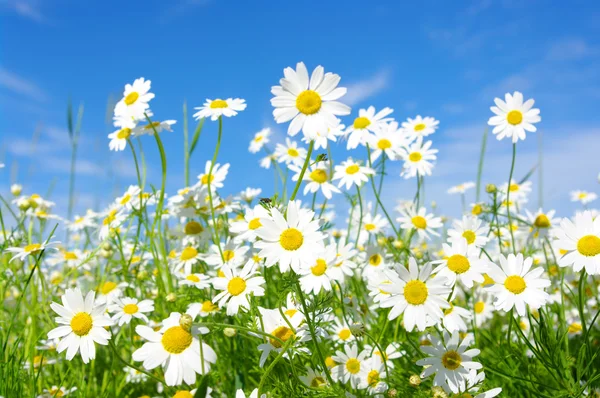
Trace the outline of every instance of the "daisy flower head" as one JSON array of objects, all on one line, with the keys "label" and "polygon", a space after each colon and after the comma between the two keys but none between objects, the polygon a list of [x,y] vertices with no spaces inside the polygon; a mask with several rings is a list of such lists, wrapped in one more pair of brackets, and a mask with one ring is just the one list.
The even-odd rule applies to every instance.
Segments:
[{"label": "daisy flower head", "polygon": [[341,187],[345,185],[345,189],[349,190],[353,184],[360,187],[363,182],[368,182],[368,175],[375,175],[375,170],[366,166],[362,166],[351,158],[346,159],[348,160],[342,162],[340,165],[336,165],[332,181],[333,180],[340,180],[337,187]]},{"label": "daisy flower head", "polygon": [[196,381],[196,374],[205,374],[209,372],[212,364],[216,362],[216,353],[210,346],[203,342],[201,348],[197,335],[209,331],[205,328],[191,327],[187,320],[191,319],[191,315],[172,312],[169,317],[162,322],[162,327],[157,331],[145,325],[138,325],[135,329],[137,334],[147,340],[142,346],[133,352],[132,359],[138,362],[142,362],[145,369],[150,370],[162,365],[166,384],[170,386],[180,385],[184,382],[192,386]]},{"label": "daisy flower head", "polygon": [[325,149],[329,146],[329,141],[337,142],[337,136],[343,136],[344,134],[345,125],[341,124],[341,120],[339,118],[337,121],[337,125],[333,127],[328,127],[328,129],[324,131],[318,131],[314,137],[303,136],[302,141],[306,144],[310,144],[311,141],[314,141],[314,150],[317,150],[321,148]]},{"label": "daisy flower head", "polygon": [[488,237],[489,227],[483,220],[475,216],[470,216],[464,215],[461,220],[454,220],[451,229],[448,230],[448,241],[461,238],[465,238],[468,245],[472,245],[479,248],[484,247],[487,243],[489,239]]},{"label": "daisy flower head", "polygon": [[431,149],[432,141],[428,141],[424,143],[421,136],[417,140],[403,148],[401,150],[399,154],[404,162],[401,174],[406,179],[419,176],[431,175],[434,165],[433,163],[437,158],[435,154],[439,151],[436,149]]},{"label": "daisy flower head", "polygon": [[369,138],[375,133],[382,129],[386,123],[393,121],[393,118],[386,117],[393,113],[393,109],[387,107],[377,112],[373,106],[368,107],[370,108],[359,110],[358,117],[355,118],[353,123],[346,129],[345,134],[348,138],[347,149],[354,149],[358,147],[358,145],[365,145],[369,142]]},{"label": "daisy flower head", "polygon": [[149,101],[155,97],[154,93],[150,93],[151,81],[142,77],[135,80],[133,84],[126,84],[123,93],[123,97],[116,105],[114,111],[115,115],[124,118],[136,120],[145,119],[145,114],[149,107]]},{"label": "daisy flower head", "polygon": [[271,208],[270,217],[261,219],[262,227],[256,230],[256,234],[262,239],[254,244],[255,248],[260,249],[258,256],[265,259],[265,265],[269,267],[279,262],[280,272],[286,272],[291,267],[297,274],[302,266],[313,266],[319,252],[324,249],[324,234],[319,231],[320,224],[318,219],[314,219],[315,213],[309,209],[303,209],[299,200],[288,202],[285,218],[277,208]]},{"label": "daisy flower head", "polygon": [[277,123],[291,122],[288,128],[288,135],[293,136],[302,130],[303,134],[312,140],[319,131],[325,131],[329,128],[337,125],[337,116],[342,116],[350,114],[351,110],[348,106],[337,101],[346,93],[346,88],[336,87],[341,79],[339,75],[331,73],[324,73],[323,66],[317,66],[310,77],[304,63],[299,61],[295,70],[290,67],[284,68],[284,78],[280,79],[281,86],[273,86],[271,92],[275,97],[271,99],[271,103],[274,108],[273,115]]},{"label": "daisy flower head", "polygon": [[375,355],[364,362],[364,366],[363,372],[361,372],[362,377],[358,385],[358,389],[367,389],[370,394],[374,396],[381,396],[388,388],[388,384],[381,380],[387,378],[387,374],[385,369],[385,365],[380,357]]},{"label": "daisy flower head", "polygon": [[207,275],[199,273],[193,273],[185,274],[186,273],[178,275],[180,276],[179,285],[182,286],[190,286],[202,290],[210,287],[210,277]]},{"label": "daisy flower head", "polygon": [[544,212],[540,207],[536,213],[532,213],[525,209],[527,219],[531,225],[530,230],[530,235],[534,238],[539,239],[543,239],[549,236],[551,232],[553,227],[558,221],[553,218],[556,212],[552,210],[548,212]]},{"label": "daisy flower head", "polygon": [[398,158],[400,149],[405,145],[405,139],[398,127],[397,122],[392,122],[388,124],[385,124],[374,133],[368,137],[367,142],[371,150],[371,163],[376,160],[384,153],[389,159],[394,160]]},{"label": "daisy flower head", "polygon": [[419,331],[423,331],[429,326],[439,323],[444,315],[442,309],[450,308],[450,304],[446,300],[451,290],[447,283],[446,279],[440,276],[432,277],[430,262],[420,268],[414,258],[410,257],[408,263],[408,269],[403,266],[396,267],[396,275],[390,274],[393,283],[381,284],[381,288],[391,295],[380,302],[382,308],[391,308],[388,317],[389,321],[397,318],[400,314],[404,314],[403,320],[405,329],[410,332],[416,327]]},{"label": "daisy flower head", "polygon": [[238,112],[245,110],[247,106],[244,99],[238,99],[229,98],[225,100],[221,99],[210,100],[212,99],[207,99],[202,107],[195,107],[194,109],[199,110],[193,116],[198,120],[202,118],[210,117],[213,122],[223,116],[228,117],[236,116]]},{"label": "daisy flower head", "polygon": [[202,255],[198,251],[194,246],[188,246],[183,248],[179,254],[172,260],[172,264],[173,272],[176,273],[183,271],[186,274],[191,274],[192,267],[201,260]]},{"label": "daisy flower head", "polygon": [[292,164],[298,166],[302,166],[307,155],[307,150],[301,147],[298,147],[298,143],[289,139],[287,136],[285,145],[281,144],[277,144],[274,154],[276,158],[279,163],[284,163],[288,165]]},{"label": "daisy flower head", "polygon": [[501,186],[500,189],[503,199],[506,199],[508,191],[510,190],[510,198],[511,202],[514,201],[521,203],[526,203],[528,196],[532,189],[532,181],[527,181],[520,183],[514,180],[510,180],[510,184],[506,183]]},{"label": "daisy flower head", "polygon": [[65,294],[61,297],[62,305],[54,302],[49,305],[59,316],[54,319],[60,326],[48,332],[48,339],[60,339],[57,348],[58,353],[67,350],[66,359],[71,360],[79,352],[85,364],[95,358],[95,343],[107,345],[112,334],[104,328],[113,324],[112,320],[106,316],[105,311],[106,306],[95,304],[95,291],[88,292],[84,299],[80,289],[66,289]]},{"label": "daisy flower head", "polygon": [[252,242],[256,240],[257,236],[257,229],[262,226],[261,219],[270,217],[268,212],[262,205],[258,204],[251,209],[249,208],[245,211],[243,219],[231,222],[230,232],[236,235],[234,239],[235,242],[249,241]]},{"label": "daisy flower head", "polygon": [[231,316],[237,314],[241,308],[245,310],[250,309],[249,299],[249,295],[260,296],[264,296],[264,288],[261,286],[265,284],[265,279],[257,274],[253,263],[249,262],[241,269],[233,269],[227,266],[222,268],[223,277],[219,277],[213,278],[212,282],[214,289],[222,291],[213,299],[221,307],[227,306],[227,315]]},{"label": "daisy flower head", "polygon": [[352,387],[353,388],[357,388],[361,381],[367,359],[368,353],[365,349],[358,354],[358,347],[354,344],[345,346],[345,351],[337,351],[335,355],[331,358],[338,364],[331,369],[331,375],[334,380],[345,383],[349,381]]},{"label": "daisy flower head", "polygon": [[509,311],[514,307],[520,316],[526,315],[526,304],[533,310],[538,309],[548,301],[549,296],[543,289],[550,286],[550,280],[541,277],[544,271],[542,267],[531,269],[534,259],[530,257],[524,258],[520,252],[518,255],[510,254],[506,257],[499,253],[500,267],[493,263],[489,264],[488,275],[493,279],[494,283],[492,286],[486,288],[495,298],[494,305],[498,310]]},{"label": "daisy flower head", "polygon": [[493,131],[499,141],[505,138],[511,138],[513,143],[517,143],[520,140],[525,140],[526,136],[526,132],[534,132],[538,130],[533,124],[541,121],[540,113],[540,109],[532,108],[535,100],[531,99],[524,102],[523,94],[517,91],[512,94],[508,93],[505,94],[505,101],[495,97],[494,101],[497,106],[492,106],[490,109],[495,115],[488,120],[488,125],[494,126]]},{"label": "daisy flower head", "polygon": [[480,257],[480,249],[473,245],[468,245],[466,238],[459,237],[451,241],[451,245],[446,244],[442,244],[445,257],[444,259],[432,262],[439,265],[433,272],[447,279],[450,285],[454,285],[458,279],[465,287],[469,288],[473,287],[473,282],[484,283],[484,278],[483,274],[487,272],[487,266],[488,262]]},{"label": "daisy flower head", "polygon": [[417,115],[414,119],[408,118],[406,122],[403,122],[401,126],[405,133],[412,139],[416,139],[427,136],[434,133],[437,130],[439,123],[435,118],[431,117],[426,117],[424,118],[419,115]]},{"label": "daisy flower head", "polygon": [[[210,187],[213,193],[217,189],[223,188],[223,183],[227,176],[230,164],[228,162],[222,166],[218,163],[217,163],[212,167],[212,163],[209,159],[205,165],[205,170],[203,174],[198,175],[198,182],[201,187],[208,187],[210,178]],[[211,166],[213,171],[211,173]]]},{"label": "daisy flower head", "polygon": [[328,292],[332,290],[332,280],[343,280],[343,273],[335,266],[336,254],[335,248],[329,245],[327,249],[318,256],[315,262],[312,266],[302,266],[299,273],[301,275],[300,282],[302,289],[305,293],[310,293],[311,291],[317,294],[322,290],[324,290]]},{"label": "daisy flower head", "polygon": [[219,307],[210,300],[206,300],[196,303],[191,303],[188,307],[186,313],[194,318],[199,315],[201,317],[206,317],[210,315],[219,311]]},{"label": "daisy flower head", "polygon": [[571,191],[570,195],[571,199],[571,201],[576,202],[580,202],[581,204],[585,205],[597,199],[597,194],[590,192],[578,190],[574,191]]},{"label": "daisy flower head", "polygon": [[458,193],[463,194],[468,190],[475,187],[475,183],[470,181],[469,182],[465,182],[461,184],[452,187],[446,191],[450,194],[456,194]]},{"label": "daisy flower head", "polygon": [[99,231],[99,239],[104,240],[113,232],[120,227],[127,217],[125,213],[122,211],[124,208],[113,205],[109,209],[104,215]]},{"label": "daisy flower head", "polygon": [[427,214],[426,208],[422,207],[417,209],[412,203],[410,206],[403,207],[401,216],[397,220],[400,224],[400,228],[410,230],[415,229],[421,239],[425,239],[430,237],[430,235],[439,236],[439,233],[435,229],[440,229],[443,225],[441,217],[435,217],[432,213]]},{"label": "daisy flower head", "polygon": [[59,387],[55,385],[48,389],[43,389],[43,394],[39,395],[38,398],[45,398],[64,397],[77,390],[77,387],[68,388],[64,387]]},{"label": "daisy flower head", "polygon": [[435,374],[433,385],[442,387],[447,393],[451,392],[456,394],[465,390],[470,370],[477,370],[483,368],[480,363],[473,361],[473,358],[481,353],[479,349],[469,349],[473,339],[471,335],[467,335],[461,343],[458,332],[454,332],[451,336],[446,332],[444,332],[444,342],[433,335],[428,337],[432,344],[427,346],[421,346],[421,350],[430,356],[417,361],[417,365],[426,366],[421,376],[425,378]]},{"label": "daisy flower head", "polygon": [[[303,193],[305,196],[309,193],[315,193],[321,190],[323,194],[327,199],[331,199],[333,193],[340,193],[339,189],[330,183],[331,177],[329,173],[328,162],[317,162],[317,163],[310,165],[307,169],[304,175],[303,180],[308,182],[305,186]],[[289,168],[296,173],[292,178],[293,181],[297,181],[302,171],[302,167],[290,164]]]},{"label": "daisy flower head", "polygon": [[122,297],[124,298],[117,298],[113,299],[111,304],[108,307],[108,311],[115,314],[112,317],[113,321],[118,323],[118,327],[125,324],[129,324],[133,318],[140,319],[147,323],[149,318],[144,314],[154,311],[154,304],[152,300],[144,300],[140,301],[136,298]]},{"label": "daisy flower head", "polygon": [[556,245],[561,249],[562,255],[558,260],[559,266],[563,267],[572,265],[575,272],[580,272],[584,267],[588,274],[593,275],[600,273],[600,217],[594,217],[591,211],[587,210],[576,214],[574,222],[567,218],[563,219],[560,224],[560,229],[555,230],[557,239]]},{"label": "daisy flower head", "polygon": [[172,126],[177,122],[174,120],[167,120],[163,121],[156,121],[137,125],[133,130],[134,136],[148,135],[152,135],[156,133],[160,133],[164,131],[172,132]]},{"label": "daisy flower head", "polygon": [[129,139],[134,133],[133,129],[135,126],[135,122],[132,120],[130,120],[130,124],[119,128],[107,136],[110,140],[109,145],[109,149],[112,151],[123,151],[125,148]]},{"label": "daisy flower head", "polygon": [[467,309],[453,305],[453,303],[450,303],[450,307],[444,311],[444,316],[442,320],[442,324],[445,329],[450,333],[458,331],[466,332],[468,329],[466,321],[469,321],[472,317],[471,313]]},{"label": "daisy flower head", "polygon": [[270,128],[264,128],[255,134],[251,142],[248,149],[250,153],[256,153],[262,149],[265,144],[269,142],[269,137],[271,133]]},{"label": "daisy flower head", "polygon": [[208,253],[204,257],[204,261],[208,264],[218,269],[224,266],[228,266],[232,268],[236,268],[242,264],[246,259],[246,254],[250,247],[246,245],[241,245],[234,240],[228,237],[224,245],[211,245]]},{"label": "daisy flower head", "polygon": [[23,247],[9,247],[5,250],[14,254],[10,261],[11,262],[17,259],[24,261],[27,256],[32,256],[37,255],[46,250],[58,250],[58,247],[53,247],[61,244],[57,241],[52,242],[36,243],[31,243]]},{"label": "daisy flower head", "polygon": [[244,201],[249,203],[253,201],[256,197],[262,193],[262,189],[260,188],[255,188],[247,187],[246,189],[241,192],[240,193],[240,198]]},{"label": "daisy flower head", "polygon": [[274,351],[278,353],[282,351],[282,347],[291,339],[296,339],[297,337],[296,332],[304,318],[300,317],[290,317],[286,319],[280,313],[279,309],[266,309],[261,307],[257,307],[262,317],[262,325],[263,331],[277,338],[268,338],[266,342],[259,345],[257,350],[261,351],[261,355],[259,364],[262,368],[266,360],[271,352]]}]

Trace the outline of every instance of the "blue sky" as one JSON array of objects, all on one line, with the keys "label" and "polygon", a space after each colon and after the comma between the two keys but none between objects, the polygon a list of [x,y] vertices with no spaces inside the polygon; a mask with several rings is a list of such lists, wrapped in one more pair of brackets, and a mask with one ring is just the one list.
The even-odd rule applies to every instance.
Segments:
[{"label": "blue sky", "polygon": [[[11,181],[24,184],[26,192],[44,194],[54,182],[52,198],[59,203],[59,213],[65,209],[70,154],[66,126],[66,106],[69,97],[85,106],[76,184],[78,208],[101,206],[136,179],[130,152],[110,153],[108,147],[107,103],[121,94],[124,85],[141,76],[152,80],[152,91],[157,95],[150,105],[158,119],[177,119],[174,132],[162,135],[167,150],[169,192],[183,185],[182,103],[185,99],[190,107],[201,105],[206,97],[245,97],[248,110],[225,122],[223,150],[218,161],[232,163],[224,193],[234,193],[248,186],[262,187],[266,196],[272,193],[272,171],[258,168],[259,156],[249,154],[246,148],[254,133],[264,127],[274,128],[277,141],[285,136],[286,126],[273,124],[270,87],[279,83],[283,68],[304,60],[310,70],[319,64],[342,76],[342,85],[350,89],[345,101],[353,106],[353,117],[362,106],[392,107],[398,121],[419,114],[440,119],[440,129],[432,138],[440,153],[434,176],[426,182],[426,199],[436,199],[442,211],[456,215],[460,200],[445,193],[450,186],[475,178],[480,141],[495,97],[516,89],[535,99],[541,111],[544,154],[544,205],[567,215],[578,206],[569,202],[568,191],[576,188],[600,192],[598,181],[600,137],[600,5],[592,1],[553,2],[545,1],[401,2],[393,1],[261,2],[189,0],[130,2],[78,2],[70,0],[0,0],[1,33],[0,50],[0,161],[8,165],[0,174],[0,191],[6,192]],[[506,182],[510,164],[510,143],[489,138],[483,182]],[[416,181],[402,181],[399,164],[391,168],[384,191],[386,203],[413,196]],[[208,122],[192,161],[192,177],[198,174],[212,154],[217,126]],[[518,146],[517,177],[524,175],[537,161],[538,136],[534,134]],[[150,182],[159,183],[160,164],[153,139],[145,137],[143,142],[148,162]],[[342,146],[334,151],[334,160],[349,156]],[[364,159],[363,151],[352,151],[351,156]],[[536,193],[531,198],[532,209],[538,203]]]}]

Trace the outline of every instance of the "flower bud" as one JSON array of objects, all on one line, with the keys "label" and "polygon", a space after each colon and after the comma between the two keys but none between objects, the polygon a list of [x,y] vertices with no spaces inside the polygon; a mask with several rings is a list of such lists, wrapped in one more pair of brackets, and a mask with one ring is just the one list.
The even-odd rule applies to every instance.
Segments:
[{"label": "flower bud", "polygon": [[490,193],[494,193],[498,190],[497,189],[496,185],[492,184],[487,184],[485,190],[486,188],[486,192],[492,194]]},{"label": "flower bud", "polygon": [[12,185],[11,186],[11,192],[14,196],[18,196],[21,194],[22,190],[22,186],[19,184],[14,184]]},{"label": "flower bud", "polygon": [[166,300],[169,302],[175,302],[177,298],[176,294],[174,293],[170,293],[166,296]]},{"label": "flower bud", "polygon": [[191,331],[192,324],[193,322],[193,318],[188,314],[182,314],[179,323],[182,329],[183,329],[189,332]]},{"label": "flower bud", "polygon": [[237,330],[236,329],[227,327],[223,330],[223,334],[227,337],[233,337],[237,334]]},{"label": "flower bud", "polygon": [[419,375],[414,374],[409,377],[409,384],[414,387],[418,387],[421,383],[421,379]]}]

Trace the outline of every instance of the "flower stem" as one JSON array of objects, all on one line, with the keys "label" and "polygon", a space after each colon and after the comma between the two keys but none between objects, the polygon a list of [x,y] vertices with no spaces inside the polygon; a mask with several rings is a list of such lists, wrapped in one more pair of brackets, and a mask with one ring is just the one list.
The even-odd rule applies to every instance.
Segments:
[{"label": "flower stem", "polygon": [[292,194],[290,198],[290,202],[294,200],[296,196],[300,186],[303,180],[304,175],[310,161],[310,160],[314,145],[314,140],[312,140],[309,145],[309,148],[307,153],[306,158],[300,173],[299,177]]},{"label": "flower stem", "polygon": [[507,189],[506,204],[507,209],[508,225],[509,230],[511,238],[511,243],[514,255],[516,254],[516,250],[513,230],[512,227],[512,221],[510,213],[510,200],[509,200],[511,189],[511,183],[514,170],[515,161],[516,157],[516,143],[513,143],[512,154],[512,160]]}]

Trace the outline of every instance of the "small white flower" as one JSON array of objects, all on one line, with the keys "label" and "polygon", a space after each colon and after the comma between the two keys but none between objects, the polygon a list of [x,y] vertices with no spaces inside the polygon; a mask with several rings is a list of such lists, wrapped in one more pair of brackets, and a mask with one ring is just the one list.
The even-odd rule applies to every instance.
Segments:
[{"label": "small white flower", "polygon": [[198,121],[198,119],[210,117],[212,121],[218,120],[221,116],[230,117],[237,115],[238,112],[246,109],[245,99],[235,98],[237,99],[229,98],[225,100],[221,99],[210,100],[212,99],[207,99],[202,107],[195,107],[195,109],[199,111],[193,115]]}]

